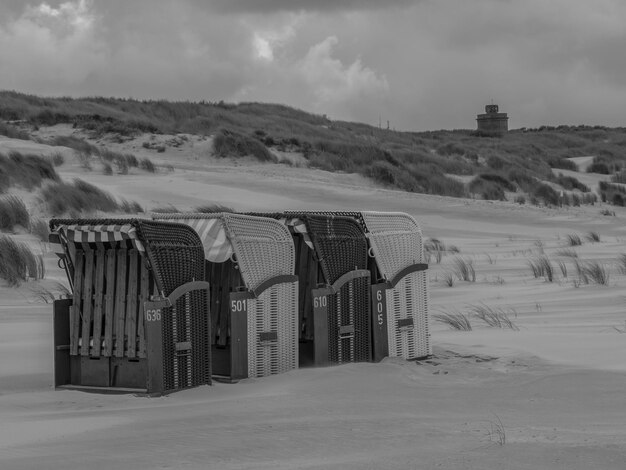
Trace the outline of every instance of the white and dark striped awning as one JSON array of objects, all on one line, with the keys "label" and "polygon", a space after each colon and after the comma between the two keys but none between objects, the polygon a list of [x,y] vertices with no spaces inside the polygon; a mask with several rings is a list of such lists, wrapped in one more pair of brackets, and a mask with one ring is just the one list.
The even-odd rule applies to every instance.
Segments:
[{"label": "white and dark striped awning", "polygon": [[278,219],[291,229],[292,229],[294,233],[298,233],[302,236],[303,240],[310,249],[314,251],[314,246],[312,241],[308,233],[305,223],[300,219],[296,217],[290,217],[286,218]]},{"label": "white and dark striped awning", "polygon": [[205,257],[208,261],[216,263],[222,263],[229,259],[233,253],[233,247],[228,237],[221,217],[219,218],[191,218],[187,219],[183,218],[179,218],[175,219],[176,222],[186,224],[192,227],[199,235],[204,247]]},{"label": "white and dark striped awning", "polygon": [[141,252],[145,252],[145,248],[142,242],[138,239],[136,227],[131,224],[117,224],[115,225],[63,225],[50,235],[49,239],[51,247],[56,254],[60,256],[65,256],[65,251],[63,245],[69,243],[73,243],[77,245],[88,245],[97,249],[100,248],[104,249],[116,244],[126,242],[131,246]]},{"label": "white and dark striped awning", "polygon": [[153,220],[160,220],[185,224],[193,228],[199,236],[203,245],[206,260],[216,263],[221,263],[226,261],[233,255],[233,248],[230,240],[228,239],[222,216],[218,214],[205,215],[201,214],[186,214],[182,213],[168,214],[154,213],[152,216]]}]

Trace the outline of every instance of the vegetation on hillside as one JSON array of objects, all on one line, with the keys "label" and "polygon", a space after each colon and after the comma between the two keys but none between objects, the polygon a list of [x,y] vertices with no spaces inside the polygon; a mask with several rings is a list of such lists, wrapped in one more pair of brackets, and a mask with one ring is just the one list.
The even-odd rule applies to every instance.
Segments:
[{"label": "vegetation on hillside", "polygon": [[75,217],[92,214],[98,211],[108,213],[121,211],[127,213],[136,213],[144,211],[138,203],[123,200],[119,202],[109,193],[91,184],[79,179],[75,179],[72,183],[61,182],[45,186],[41,191],[41,198],[45,205],[49,214],[56,217],[67,215],[71,217]]},{"label": "vegetation on hillside", "polygon": [[24,281],[31,279],[43,279],[45,272],[43,258],[40,254],[34,254],[27,244],[18,242],[9,236],[0,235],[0,278],[8,283],[9,286],[18,286]]},{"label": "vegetation on hillside", "polygon": [[39,155],[23,154],[19,152],[10,152],[8,155],[0,154],[0,194],[7,192],[10,187],[15,186],[19,186],[25,189],[30,190],[41,185],[44,180],[59,181],[59,177],[51,161]]},{"label": "vegetation on hillside", "polygon": [[[109,98],[45,98],[5,91],[0,93],[0,120],[15,121],[33,127],[66,123],[87,131],[95,138],[112,133],[124,139],[144,132],[170,134],[185,133],[214,136],[215,155],[235,157],[251,156],[262,161],[277,162],[273,151],[299,152],[308,162],[309,166],[330,171],[359,173],[389,187],[422,193],[490,199],[509,199],[546,205],[592,203],[596,198],[587,187],[571,176],[558,175],[558,170],[577,170],[576,165],[568,158],[594,155],[590,171],[614,176],[612,184],[621,186],[626,168],[626,129],[594,126],[564,126],[514,130],[502,135],[485,136],[469,130],[418,132],[397,132],[360,123],[336,121],[278,104],[145,101]],[[52,142],[57,145],[69,146],[85,154],[104,156],[102,149],[69,139]],[[616,204],[623,204],[620,190],[599,188],[603,199]],[[0,133],[18,135],[22,130],[5,123]],[[124,164],[122,159],[114,160],[116,164]],[[160,143],[158,151],[166,150]]]}]

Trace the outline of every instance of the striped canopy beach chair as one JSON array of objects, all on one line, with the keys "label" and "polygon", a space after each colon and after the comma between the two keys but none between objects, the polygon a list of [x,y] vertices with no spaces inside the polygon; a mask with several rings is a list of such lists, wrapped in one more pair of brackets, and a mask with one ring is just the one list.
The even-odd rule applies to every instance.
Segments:
[{"label": "striped canopy beach chair", "polygon": [[55,363],[55,386],[137,391],[157,394],[188,387],[211,383],[210,326],[208,319],[208,284],[204,281],[204,272],[202,244],[196,233],[185,225],[134,219],[51,219],[50,224],[50,242],[67,274],[72,290],[71,298],[54,302]]},{"label": "striped canopy beach chair", "polygon": [[294,273],[295,263],[295,252],[292,238],[287,228],[276,220],[231,213],[205,214],[153,214],[154,219],[180,222],[192,227],[203,241],[206,264],[207,278],[211,285],[211,318],[214,334],[213,339],[214,375],[236,380],[247,377],[261,377],[285,372],[298,367],[298,280]]}]

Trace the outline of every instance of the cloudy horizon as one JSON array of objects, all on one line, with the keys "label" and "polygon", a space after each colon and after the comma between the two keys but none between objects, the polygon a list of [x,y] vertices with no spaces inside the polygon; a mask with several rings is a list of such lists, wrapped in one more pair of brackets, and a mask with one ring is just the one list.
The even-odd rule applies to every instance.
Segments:
[{"label": "cloudy horizon", "polygon": [[475,127],[475,117],[492,101],[509,114],[511,128],[567,124],[623,126],[623,111],[626,107],[626,64],[622,50],[626,37],[626,3],[615,0],[564,0],[515,2],[510,0],[392,0],[383,3],[370,0],[133,0],[96,0],[38,1],[4,0],[0,6],[0,89],[49,96],[112,96],[120,98],[242,102],[249,101],[280,103],[336,119],[355,121],[412,131]]}]

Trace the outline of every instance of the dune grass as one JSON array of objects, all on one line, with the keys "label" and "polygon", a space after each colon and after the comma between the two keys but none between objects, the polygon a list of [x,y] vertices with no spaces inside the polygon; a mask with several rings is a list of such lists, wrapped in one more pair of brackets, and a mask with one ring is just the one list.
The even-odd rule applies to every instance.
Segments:
[{"label": "dune grass", "polygon": [[605,265],[597,261],[582,261],[576,260],[575,265],[577,276],[577,285],[583,284],[587,285],[593,283],[600,285],[609,285],[610,277],[610,273]]},{"label": "dune grass", "polygon": [[622,253],[618,257],[616,262],[618,271],[621,274],[626,274],[626,254]]},{"label": "dune grass", "polygon": [[[479,197],[495,199],[507,197],[536,204],[593,204],[596,196],[575,178],[554,174],[554,168],[576,170],[576,166],[567,158],[595,154],[593,170],[608,173],[615,172],[615,182],[624,181],[623,141],[626,129],[583,126],[545,126],[512,130],[501,135],[485,137],[471,130],[449,130],[418,132],[400,132],[360,123],[337,121],[279,104],[207,102],[175,102],[94,97],[86,98],[44,98],[3,90],[0,94],[0,119],[25,121],[31,125],[71,124],[75,128],[87,131],[93,139],[112,133],[118,136],[132,136],[142,132],[170,134],[187,133],[206,136],[215,135],[216,154],[237,157],[249,155],[262,161],[276,161],[271,149],[301,153],[311,166],[331,171],[359,173],[385,186],[408,191],[465,198],[471,191]],[[100,156],[103,151],[77,137],[65,136],[50,140],[50,144],[67,146],[88,155]],[[601,188],[603,200],[623,206],[626,197],[616,186]],[[473,176],[471,188],[449,175]],[[569,192],[562,199],[552,185]],[[155,150],[166,151],[164,144]]]},{"label": "dune grass", "polygon": [[601,241],[600,236],[597,232],[593,231],[591,231],[587,233],[585,237],[587,241],[594,243],[597,243]]},{"label": "dune grass", "polygon": [[616,215],[615,211],[610,210],[605,208],[600,211],[600,214],[606,216],[611,216],[615,217]]},{"label": "dune grass", "polygon": [[113,162],[117,169],[117,174],[122,175],[127,175],[129,172],[129,168],[130,168],[126,159],[122,156],[122,157],[114,159]]},{"label": "dune grass", "polygon": [[45,220],[39,219],[32,219],[30,227],[30,233],[36,236],[39,240],[44,242],[48,242],[49,228],[48,224]]},{"label": "dune grass", "polygon": [[492,307],[482,303],[478,305],[470,305],[470,313],[485,323],[489,326],[492,327],[504,329],[510,329],[515,331],[519,331],[519,329],[515,323],[510,319],[509,315],[517,316],[517,312],[513,309],[506,310],[500,307]]},{"label": "dune grass", "polygon": [[231,213],[235,212],[233,208],[224,205],[218,204],[208,204],[196,207],[194,210],[199,213],[208,213],[206,214],[215,213],[219,213],[226,212]]},{"label": "dune grass", "polygon": [[63,165],[65,163],[65,159],[64,155],[60,152],[56,152],[51,155],[53,165],[56,167]]},{"label": "dune grass", "polygon": [[88,171],[91,171],[93,166],[94,159],[91,154],[87,152],[75,151],[74,154],[79,163],[81,167],[82,168]]},{"label": "dune grass", "polygon": [[28,154],[12,151],[8,155],[0,154],[0,194],[8,191],[10,187],[17,186],[29,190],[39,187],[46,180],[59,181],[60,179],[50,160],[39,155]]},{"label": "dune grass", "polygon": [[66,285],[55,280],[51,285],[45,286],[39,283],[29,286],[29,290],[31,294],[31,299],[36,302],[45,303],[52,303],[58,299],[67,298],[71,297],[71,291]]},{"label": "dune grass", "polygon": [[13,139],[30,140],[30,134],[9,123],[6,123],[0,120],[0,134]]},{"label": "dune grass", "polygon": [[443,256],[447,249],[445,243],[438,239],[434,238],[428,238],[424,243],[424,248],[425,254],[427,258],[427,262],[431,263],[430,262],[431,257],[434,257],[435,263],[440,264]]},{"label": "dune grass", "polygon": [[544,277],[547,282],[554,282],[554,268],[549,258],[545,255],[542,255],[529,260],[528,259],[528,264],[531,270],[534,277],[537,278]]},{"label": "dune grass", "polygon": [[114,197],[109,193],[91,184],[79,179],[75,179],[72,183],[61,182],[48,185],[41,190],[41,198],[47,209],[48,214],[57,217],[65,215],[75,216],[92,214],[99,211],[100,212],[108,213],[123,210],[126,212],[134,213],[143,211],[138,203],[125,201],[118,203]]},{"label": "dune grass", "polygon": [[575,282],[575,285],[579,285],[584,284],[586,285],[590,283],[587,271],[583,262],[576,259],[574,265],[576,269],[577,278]]},{"label": "dune grass", "polygon": [[18,286],[23,282],[29,279],[42,279],[45,275],[45,269],[42,255],[34,254],[27,244],[16,242],[12,237],[6,236],[0,236],[0,278],[6,281],[9,286],[14,287]]},{"label": "dune grass", "polygon": [[626,186],[622,184],[611,183],[604,181],[600,181],[598,184],[600,195],[602,202],[606,202],[618,206],[624,206],[626,203]]},{"label": "dune grass", "polygon": [[485,257],[487,261],[487,263],[491,265],[496,264],[497,257],[492,255],[488,253],[485,253]]},{"label": "dune grass", "polygon": [[237,157],[242,157],[251,156],[262,162],[277,162],[277,158],[269,151],[263,142],[255,138],[244,135],[228,129],[222,129],[214,138],[213,143],[215,155],[219,157],[226,157],[230,156]]},{"label": "dune grass", "polygon": [[455,282],[455,279],[454,274],[448,271],[448,272],[445,273],[443,277],[444,283],[449,287],[453,287]]},{"label": "dune grass", "polygon": [[150,212],[164,214],[172,214],[179,213],[183,212],[171,204],[170,204],[166,206],[159,206],[150,210]]},{"label": "dune grass", "polygon": [[453,262],[454,271],[458,278],[460,280],[468,282],[476,282],[476,274],[475,269],[473,265],[473,261],[470,258],[456,257]]},{"label": "dune grass", "polygon": [[557,263],[560,269],[562,277],[565,278],[569,277],[568,276],[568,271],[566,263],[562,260],[558,260]]},{"label": "dune grass", "polygon": [[139,203],[135,201],[129,201],[125,199],[121,198],[119,204],[119,209],[123,212],[127,214],[134,214],[143,213],[144,211],[143,207]]},{"label": "dune grass", "polygon": [[609,285],[610,275],[605,265],[597,261],[588,261],[583,268],[586,272],[588,279],[599,285]]},{"label": "dune grass", "polygon": [[462,331],[472,331],[472,326],[470,320],[468,316],[462,313],[458,312],[440,312],[432,315],[434,320],[447,325],[452,329]]},{"label": "dune grass", "polygon": [[555,254],[558,256],[572,258],[577,258],[578,254],[576,250],[572,248],[563,248],[556,251]]},{"label": "dune grass", "polygon": [[144,158],[139,161],[139,168],[150,173],[154,173],[158,170],[157,169],[156,165],[148,158]]},{"label": "dune grass", "polygon": [[567,234],[566,237],[566,242],[568,246],[581,246],[582,244],[582,240],[579,234]]},{"label": "dune grass", "polygon": [[94,145],[89,143],[83,139],[72,136],[55,136],[55,137],[45,142],[46,143],[53,146],[62,146],[67,147],[73,149],[79,153],[81,153],[89,155],[100,156],[101,151],[98,147]]},{"label": "dune grass", "polygon": [[23,200],[13,195],[0,197],[0,230],[5,231],[14,231],[15,228],[19,226],[29,230],[30,226],[30,215]]}]

